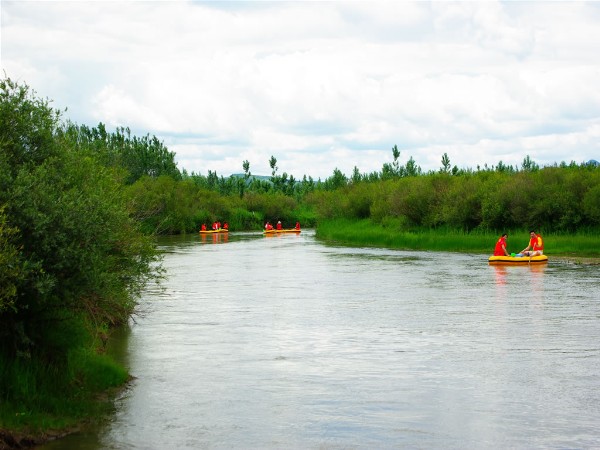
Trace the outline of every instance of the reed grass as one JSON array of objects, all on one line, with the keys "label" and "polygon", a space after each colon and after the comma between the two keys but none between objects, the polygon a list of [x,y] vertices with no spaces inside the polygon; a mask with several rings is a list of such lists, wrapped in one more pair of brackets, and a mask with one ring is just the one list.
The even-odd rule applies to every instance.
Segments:
[{"label": "reed grass", "polygon": [[18,433],[36,437],[45,435],[48,430],[65,430],[78,425],[84,421],[92,421],[102,417],[111,406],[111,402],[99,400],[112,389],[121,386],[127,381],[129,376],[126,370],[107,355],[88,351],[78,350],[69,355],[67,363],[53,364],[30,358],[10,358],[0,355],[0,380],[2,388],[0,394],[0,430],[11,433]]},{"label": "reed grass", "polygon": [[[488,230],[478,230],[468,231],[452,229],[408,229],[399,222],[388,221],[383,224],[377,224],[367,219],[358,221],[346,219],[334,219],[319,222],[315,235],[322,240],[355,246],[381,247],[410,250],[421,250],[492,254],[495,244],[501,233]],[[572,234],[560,233],[541,233],[544,239],[545,253],[560,256],[600,257],[600,234],[591,231]],[[529,239],[529,230],[508,231],[507,251],[517,253],[527,246]]]}]

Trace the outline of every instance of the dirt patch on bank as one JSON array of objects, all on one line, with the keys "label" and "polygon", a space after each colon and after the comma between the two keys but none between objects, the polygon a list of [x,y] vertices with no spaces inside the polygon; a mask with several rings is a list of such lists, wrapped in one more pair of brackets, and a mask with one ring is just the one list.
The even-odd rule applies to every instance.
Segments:
[{"label": "dirt patch on bank", "polygon": [[70,428],[61,430],[49,430],[39,434],[29,433],[9,432],[5,430],[0,430],[0,450],[30,449],[77,432],[81,431],[80,426]]},{"label": "dirt patch on bank", "polygon": [[582,265],[600,265],[600,257],[591,257],[569,256],[553,256],[548,258],[550,258],[571,264]]}]

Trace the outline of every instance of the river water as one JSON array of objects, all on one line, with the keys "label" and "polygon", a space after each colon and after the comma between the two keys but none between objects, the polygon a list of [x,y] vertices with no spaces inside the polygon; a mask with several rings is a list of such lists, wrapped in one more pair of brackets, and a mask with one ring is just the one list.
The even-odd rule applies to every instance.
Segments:
[{"label": "river water", "polygon": [[551,261],[547,266],[501,267],[487,265],[487,256],[331,246],[320,243],[309,229],[301,234],[273,236],[231,233],[230,237],[179,237],[161,241],[167,277],[162,288],[149,287],[140,304],[140,311],[124,339],[126,349],[121,356],[135,380],[117,401],[114,414],[100,428],[46,445],[45,449],[204,449],[519,448],[600,448],[600,268]]}]

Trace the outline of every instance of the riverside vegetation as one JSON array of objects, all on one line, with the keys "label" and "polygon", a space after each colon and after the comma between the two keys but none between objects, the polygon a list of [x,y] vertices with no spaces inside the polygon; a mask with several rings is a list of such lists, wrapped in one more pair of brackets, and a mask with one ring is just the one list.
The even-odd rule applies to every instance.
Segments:
[{"label": "riverside vegetation", "polygon": [[174,155],[155,136],[136,137],[123,126],[110,133],[102,123],[94,127],[71,123],[27,86],[5,78],[0,84],[0,446],[33,444],[46,436],[98,417],[111,404],[100,400],[99,395],[126,382],[128,373],[105,353],[111,329],[128,323],[144,285],[161,278],[160,256],[152,238],[159,234],[196,233],[201,223],[228,221],[231,230],[260,230],[266,220],[280,220],[290,228],[298,219],[304,227],[317,227],[317,237],[354,245],[377,245],[398,248],[490,253],[499,232],[510,233],[509,246],[524,247],[530,227],[543,233],[549,252],[598,257],[600,220],[600,168],[592,164],[570,162],[541,168],[527,156],[520,168],[499,164],[471,169],[453,168],[447,155],[442,155],[440,170],[423,172],[412,157],[402,165],[398,148],[392,147],[392,161],[383,165],[381,171],[362,173],[356,166],[349,177],[337,169],[326,180],[280,174],[274,155],[269,161],[271,176],[252,176],[248,160],[242,163],[243,173],[225,178],[209,170],[207,176],[177,169]]}]

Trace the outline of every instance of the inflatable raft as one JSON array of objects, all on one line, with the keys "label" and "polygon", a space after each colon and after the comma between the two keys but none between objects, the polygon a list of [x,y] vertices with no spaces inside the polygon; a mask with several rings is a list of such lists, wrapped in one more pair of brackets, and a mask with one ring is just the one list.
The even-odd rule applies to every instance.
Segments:
[{"label": "inflatable raft", "polygon": [[531,257],[525,256],[490,256],[488,261],[490,265],[513,265],[542,264],[548,262],[548,258],[545,254],[540,256],[535,256]]},{"label": "inflatable raft", "polygon": [[266,234],[270,234],[289,233],[295,233],[297,234],[301,232],[301,230],[299,229],[294,228],[292,229],[279,229],[264,230],[263,233]]},{"label": "inflatable raft", "polygon": [[228,233],[228,231],[230,230],[221,228],[216,230],[209,229],[205,230],[200,230],[199,233],[202,234],[215,234],[224,233]]}]

